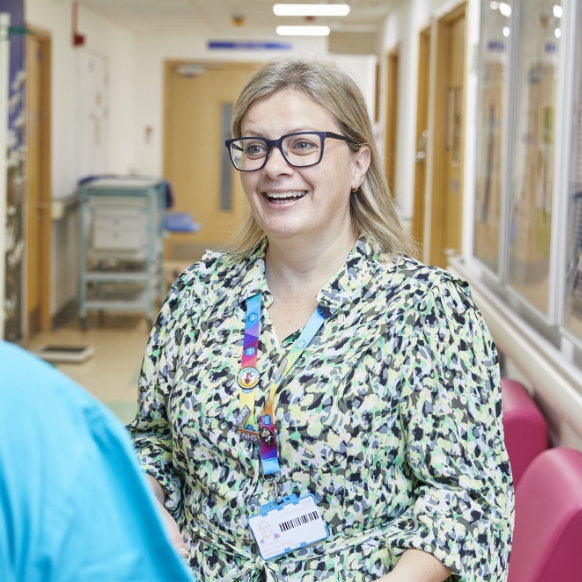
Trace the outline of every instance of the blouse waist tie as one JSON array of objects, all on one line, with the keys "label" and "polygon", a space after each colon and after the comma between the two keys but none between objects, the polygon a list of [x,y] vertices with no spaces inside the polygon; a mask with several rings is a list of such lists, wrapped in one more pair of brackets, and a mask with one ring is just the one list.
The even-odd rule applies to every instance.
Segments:
[{"label": "blouse waist tie", "polygon": [[325,540],[303,550],[297,550],[295,556],[282,556],[272,561],[266,561],[256,552],[252,551],[251,546],[238,543],[231,535],[204,520],[200,516],[196,516],[193,535],[206,545],[235,558],[240,562],[242,557],[245,563],[241,566],[233,568],[223,580],[227,582],[243,579],[248,576],[249,582],[258,582],[263,579],[260,574],[264,573],[266,577],[266,582],[283,582],[287,579],[282,576],[281,567],[285,565],[343,551],[351,547],[370,541],[375,538],[383,541],[392,521],[375,528],[365,531],[356,531],[346,534],[339,534],[330,540]]}]

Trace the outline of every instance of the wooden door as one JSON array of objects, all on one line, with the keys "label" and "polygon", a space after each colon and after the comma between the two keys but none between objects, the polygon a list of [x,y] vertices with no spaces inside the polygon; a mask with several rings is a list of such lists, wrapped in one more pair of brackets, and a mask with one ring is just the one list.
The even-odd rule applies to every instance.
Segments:
[{"label": "wooden door", "polygon": [[426,157],[429,133],[428,126],[430,56],[430,46],[431,38],[430,27],[420,32],[419,38],[419,56],[416,137],[415,172],[414,201],[412,227],[412,234],[418,246],[421,256],[424,242],[424,234],[426,178]]},{"label": "wooden door", "polygon": [[230,135],[230,119],[233,106],[244,84],[256,69],[256,65],[229,63],[195,63],[171,62],[166,65],[165,137],[164,146],[164,175],[171,183],[175,199],[174,211],[188,212],[203,226],[197,234],[171,234],[168,241],[167,253],[171,258],[188,259],[188,249],[192,249],[193,261],[199,247],[220,247],[231,238],[243,222],[248,212],[248,206],[238,173],[232,166],[224,142]]},{"label": "wooden door", "polygon": [[466,36],[465,5],[462,5],[439,21],[438,30],[436,69],[433,170],[432,185],[431,236],[430,263],[443,267],[447,266],[447,255],[460,253],[462,244],[462,218],[464,131],[465,80]]},{"label": "wooden door", "polygon": [[386,176],[392,196],[395,196],[397,159],[397,137],[398,115],[399,67],[399,56],[400,48],[398,45],[388,53],[387,62],[387,105],[386,128],[385,155],[385,166]]},{"label": "wooden door", "polygon": [[26,46],[27,100],[26,105],[27,112],[26,129],[27,151],[26,212],[26,269],[27,275],[26,294],[27,336],[30,340],[37,332],[50,330],[50,233],[51,227],[50,204],[51,200],[50,181],[50,37],[43,34],[27,35]]}]

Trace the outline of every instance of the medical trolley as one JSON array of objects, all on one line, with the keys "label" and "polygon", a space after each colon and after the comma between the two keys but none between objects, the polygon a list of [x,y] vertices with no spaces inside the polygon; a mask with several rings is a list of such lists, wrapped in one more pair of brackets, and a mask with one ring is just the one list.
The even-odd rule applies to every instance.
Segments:
[{"label": "medical trolley", "polygon": [[165,289],[163,256],[164,242],[164,219],[166,203],[166,188],[162,180],[133,177],[121,178],[98,178],[81,184],[81,226],[80,303],[79,314],[82,328],[87,329],[87,311],[111,311],[142,312],[147,316],[149,326],[153,324],[157,300],[163,299]]}]

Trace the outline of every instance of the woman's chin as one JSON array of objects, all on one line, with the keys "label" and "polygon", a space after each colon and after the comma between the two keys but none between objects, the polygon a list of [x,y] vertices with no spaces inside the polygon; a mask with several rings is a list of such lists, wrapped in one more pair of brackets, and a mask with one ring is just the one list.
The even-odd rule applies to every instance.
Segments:
[{"label": "woman's chin", "polygon": [[269,239],[270,238],[274,238],[287,239],[295,237],[300,237],[308,232],[303,221],[296,221],[286,219],[288,220],[270,220],[258,223]]}]

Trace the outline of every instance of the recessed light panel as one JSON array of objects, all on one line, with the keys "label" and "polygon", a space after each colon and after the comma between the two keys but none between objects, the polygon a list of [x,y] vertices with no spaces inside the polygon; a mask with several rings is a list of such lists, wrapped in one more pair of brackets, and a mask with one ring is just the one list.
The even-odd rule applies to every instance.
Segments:
[{"label": "recessed light panel", "polygon": [[330,33],[330,28],[327,26],[279,26],[275,29],[278,35],[291,36],[328,36]]},{"label": "recessed light panel", "polygon": [[346,4],[275,4],[273,7],[274,14],[278,16],[345,16],[349,14],[350,10],[350,6]]}]

